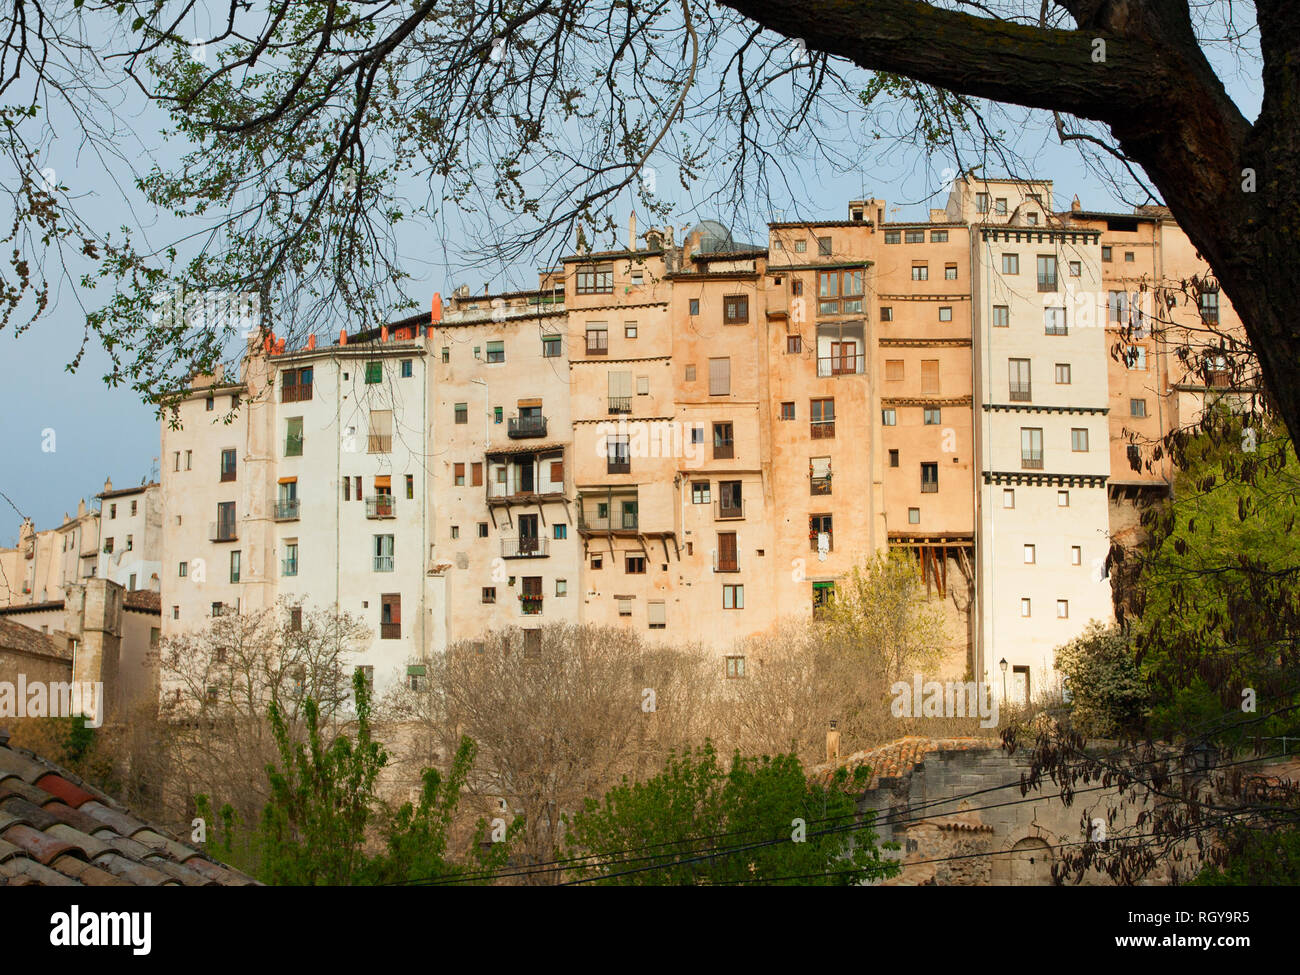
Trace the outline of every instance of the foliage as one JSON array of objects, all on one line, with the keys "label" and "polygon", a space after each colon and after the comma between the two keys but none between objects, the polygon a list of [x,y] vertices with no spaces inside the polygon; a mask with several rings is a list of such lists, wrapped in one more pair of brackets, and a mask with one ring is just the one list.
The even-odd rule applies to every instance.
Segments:
[{"label": "foliage", "polygon": [[1294,827],[1273,831],[1243,829],[1233,831],[1224,839],[1227,850],[1227,864],[1206,866],[1190,884],[1194,886],[1300,886],[1300,828]]},{"label": "foliage", "polygon": [[1056,650],[1055,665],[1067,680],[1071,699],[1071,718],[1074,725],[1086,734],[1105,738],[1140,729],[1149,702],[1148,693],[1130,641],[1124,631],[1117,627],[1106,627],[1093,620],[1083,633]]},{"label": "foliage", "polygon": [[[899,867],[881,859],[868,819],[857,819],[855,799],[843,789],[849,774],[841,768],[828,787],[810,784],[798,759],[792,755],[755,758],[734,757],[729,771],[721,767],[711,741],[701,749],[670,757],[663,771],[640,783],[626,779],[598,801],[589,798],[570,822],[566,842],[570,854],[585,859],[571,870],[575,878],[608,885],[699,885],[735,882],[801,885],[849,885],[893,875]],[[796,833],[801,819],[806,832]]]}]

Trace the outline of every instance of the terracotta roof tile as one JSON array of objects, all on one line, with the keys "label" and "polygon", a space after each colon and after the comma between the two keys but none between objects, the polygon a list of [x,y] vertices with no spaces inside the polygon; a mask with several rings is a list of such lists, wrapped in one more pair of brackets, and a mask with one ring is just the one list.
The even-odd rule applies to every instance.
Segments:
[{"label": "terracotta roof tile", "polygon": [[0,618],[0,647],[25,654],[71,661],[72,657],[71,651],[44,633],[8,619]]},{"label": "terracotta roof tile", "polygon": [[254,879],[211,861],[201,850],[178,841],[164,830],[138,818],[101,791],[25,749],[10,746],[7,733],[0,728],[0,886],[35,884],[60,885],[254,885]]},{"label": "terracotta roof tile", "polygon": [[128,609],[156,613],[161,613],[161,597],[159,592],[147,589],[129,591],[123,595],[123,606]]},{"label": "terracotta roof tile", "polygon": [[[876,788],[882,778],[896,778],[908,776],[932,752],[963,750],[988,750],[1000,747],[999,740],[990,738],[932,738],[921,736],[909,736],[875,748],[857,752],[838,762],[819,765],[808,770],[809,780],[824,787],[830,785],[836,771],[842,767],[851,773],[845,785],[846,790],[860,792]],[[851,774],[860,767],[868,767],[871,773],[870,782],[855,782]]]},{"label": "terracotta roof tile", "polygon": [[63,799],[66,803],[74,808],[78,808],[83,804],[95,798],[91,793],[81,788],[59,775],[51,773],[35,781],[36,786],[53,796]]}]

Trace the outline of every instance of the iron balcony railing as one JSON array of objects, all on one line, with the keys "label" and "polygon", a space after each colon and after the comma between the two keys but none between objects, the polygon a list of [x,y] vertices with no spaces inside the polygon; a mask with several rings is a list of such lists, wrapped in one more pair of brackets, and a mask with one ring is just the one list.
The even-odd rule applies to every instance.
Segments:
[{"label": "iron balcony railing", "polygon": [[1043,469],[1043,456],[1041,451],[1031,451],[1029,452],[1022,452],[1022,468],[1027,469]]},{"label": "iron balcony railing", "polygon": [[927,480],[923,480],[921,484],[921,493],[938,493],[938,484],[937,480],[931,481]]},{"label": "iron balcony railing", "polygon": [[274,514],[273,516],[275,521],[285,521],[298,520],[300,516],[300,503],[298,499],[278,499],[273,502]]},{"label": "iron balcony railing", "polygon": [[818,357],[817,364],[817,377],[825,377],[856,374],[865,374],[866,355],[858,352],[827,357]]},{"label": "iron balcony railing", "polygon": [[608,398],[608,414],[612,415],[619,414],[630,414],[632,411],[632,397],[628,396],[612,396]]},{"label": "iron balcony railing", "polygon": [[395,556],[385,556],[377,555],[373,557],[373,570],[376,572],[394,572]]},{"label": "iron balcony railing", "polygon": [[810,533],[810,549],[815,552],[819,550],[819,534],[826,534],[828,537],[828,551],[833,551],[833,532],[828,532],[820,533],[814,531]]},{"label": "iron balcony railing", "polygon": [[219,521],[210,523],[209,539],[213,541],[233,541],[238,539],[237,524],[233,521]]},{"label": "iron balcony railing", "polygon": [[608,337],[607,333],[598,334],[594,333],[588,333],[586,337],[586,351],[587,355],[608,355]]},{"label": "iron balcony railing", "polygon": [[549,553],[549,539],[545,537],[535,537],[526,536],[515,538],[501,538],[501,554],[503,558],[517,558],[546,557]]},{"label": "iron balcony railing", "polygon": [[528,594],[526,593],[519,596],[522,615],[541,615],[543,606],[543,597],[540,593],[536,594]]},{"label": "iron balcony railing", "polygon": [[1012,382],[1010,385],[1010,398],[1012,402],[1027,402],[1031,400],[1031,383],[1026,383]]},{"label": "iron balcony railing", "polygon": [[395,517],[395,498],[390,495],[380,495],[366,498],[366,518],[371,519],[386,519]]},{"label": "iron balcony railing", "polygon": [[298,573],[298,559],[281,559],[281,576],[296,576]]},{"label": "iron balcony railing", "polygon": [[547,418],[543,416],[519,416],[509,418],[507,434],[509,438],[514,439],[544,437],[547,433]]},{"label": "iron balcony railing", "polygon": [[630,457],[609,457],[607,461],[607,473],[613,474],[618,473],[630,473]]},{"label": "iron balcony railing", "polygon": [[835,437],[835,420],[813,420],[810,425],[811,439],[829,439]]}]

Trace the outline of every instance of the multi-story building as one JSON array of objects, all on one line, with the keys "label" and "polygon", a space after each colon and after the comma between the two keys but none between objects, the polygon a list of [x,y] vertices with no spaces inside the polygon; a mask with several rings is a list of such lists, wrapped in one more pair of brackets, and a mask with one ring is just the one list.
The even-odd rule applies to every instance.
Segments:
[{"label": "multi-story building", "polygon": [[96,574],[98,565],[99,513],[87,507],[83,498],[79,503],[76,516],[65,515],[62,524],[57,528],[38,531],[30,518],[20,524],[18,543],[15,548],[0,548],[0,607],[27,606],[61,601],[68,587]]},{"label": "multi-story building", "polygon": [[130,488],[114,489],[111,480],[105,482],[104,491],[95,496],[100,503],[100,533],[102,537],[96,575],[117,583],[130,591],[141,589],[160,591],[161,557],[162,504],[160,483],[153,482]]}]

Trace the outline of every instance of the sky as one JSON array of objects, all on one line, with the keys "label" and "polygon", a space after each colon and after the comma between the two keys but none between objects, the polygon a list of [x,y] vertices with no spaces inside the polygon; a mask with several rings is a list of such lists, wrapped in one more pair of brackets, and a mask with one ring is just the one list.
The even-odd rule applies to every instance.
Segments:
[{"label": "sky", "polygon": [[[0,489],[0,546],[14,546],[22,515],[33,518],[38,529],[56,527],[85,498],[89,506],[108,477],[118,489],[158,477],[160,426],[152,411],[131,389],[106,387],[107,355],[92,342],[76,373],[65,368],[82,344],[85,311],[104,300],[99,293],[83,291],[74,281],[63,280],[54,295],[49,311],[25,333],[0,332]],[[954,165],[954,160],[927,159],[915,148],[887,139],[861,141],[871,149],[850,168],[799,170],[803,184],[798,190],[813,206],[796,208],[802,217],[844,219],[848,201],[869,196],[889,200],[888,220],[925,219],[931,206],[942,207],[947,195],[938,192],[937,174]],[[436,224],[406,227],[402,241],[416,293],[448,292],[463,281],[478,291],[490,278],[494,291],[536,285],[529,264],[500,269],[494,274],[461,260],[482,221],[472,224],[445,210]],[[108,228],[143,219],[158,234],[166,221],[129,209],[112,166],[86,154],[70,119],[51,117],[60,133],[43,164],[56,170],[59,181],[81,198],[81,212]],[[1056,208],[1065,209],[1076,193],[1086,209],[1128,210],[1111,187],[1089,173],[1076,149],[1057,146],[1049,128],[1050,117],[1039,113],[1036,123],[1014,130],[1008,138],[1010,152],[1025,157],[1035,176],[1055,180]],[[124,156],[138,155],[140,168],[175,151],[159,138],[164,119],[149,106],[124,104],[122,110],[134,133],[134,143],[123,145]],[[1255,73],[1214,49],[1210,54],[1229,92],[1248,119],[1258,113],[1261,92]],[[683,227],[718,214],[695,207],[684,191],[661,180],[662,193],[674,203],[673,223]],[[793,219],[796,201],[778,196],[770,219]],[[763,239],[753,228],[736,228],[737,240]],[[0,180],[9,185],[15,174],[0,171]],[[615,221],[626,226],[626,208]]]}]

